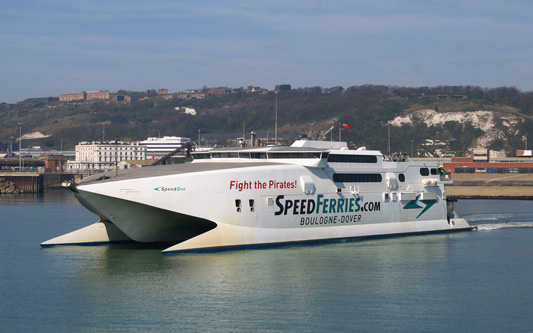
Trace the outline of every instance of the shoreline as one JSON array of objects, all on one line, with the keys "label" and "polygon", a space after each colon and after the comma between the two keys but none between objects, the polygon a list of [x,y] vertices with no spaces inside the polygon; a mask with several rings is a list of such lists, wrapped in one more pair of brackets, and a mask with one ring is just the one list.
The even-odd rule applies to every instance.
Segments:
[{"label": "shoreline", "polygon": [[533,174],[455,174],[452,176],[453,184],[445,185],[447,197],[454,197],[462,199],[494,199],[533,200]]},{"label": "shoreline", "polygon": [[504,186],[493,184],[495,185],[456,185],[446,186],[447,197],[453,197],[461,199],[506,199],[533,200],[533,186]]}]

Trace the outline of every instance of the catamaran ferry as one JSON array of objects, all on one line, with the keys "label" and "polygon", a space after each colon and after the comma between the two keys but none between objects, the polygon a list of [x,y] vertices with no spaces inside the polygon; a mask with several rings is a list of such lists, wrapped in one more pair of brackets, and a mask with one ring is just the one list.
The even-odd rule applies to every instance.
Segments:
[{"label": "catamaran ferry", "polygon": [[345,143],[299,140],[289,147],[222,149],[193,153],[192,163],[113,171],[94,175],[69,186],[80,203],[101,218],[95,224],[47,241],[40,245],[108,243],[123,241],[150,242],[175,242],[162,253],[199,252],[238,248],[251,248],[310,242],[332,242],[355,238],[468,230],[473,228],[463,219],[458,217],[453,210],[453,200],[446,197],[444,184],[451,183],[449,176],[442,173],[437,162],[405,162],[395,161],[377,151],[361,149],[349,150]]}]

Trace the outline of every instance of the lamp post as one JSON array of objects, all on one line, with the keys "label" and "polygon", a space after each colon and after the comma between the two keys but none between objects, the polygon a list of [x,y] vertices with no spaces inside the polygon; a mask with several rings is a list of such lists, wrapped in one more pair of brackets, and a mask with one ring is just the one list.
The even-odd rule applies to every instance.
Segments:
[{"label": "lamp post", "polygon": [[199,128],[198,133],[198,143],[197,147],[199,148],[200,147],[201,139],[201,131]]},{"label": "lamp post", "polygon": [[9,156],[7,157],[12,158],[13,158],[13,151],[12,142],[14,138],[13,136],[10,136],[10,141],[9,152]]},{"label": "lamp post", "polygon": [[527,150],[527,134],[523,136],[522,135],[522,139],[525,143],[525,150]]},{"label": "lamp post", "polygon": [[22,166],[21,151],[21,128],[23,124],[24,123],[19,122],[18,124],[19,128],[19,170],[20,170]]},{"label": "lamp post", "polygon": [[116,176],[118,176],[118,136],[116,136],[115,145],[115,160],[116,172]]},{"label": "lamp post", "polygon": [[414,156],[414,152],[413,145],[414,140],[412,138],[411,143],[411,149],[412,147],[411,152],[412,150],[411,158],[415,157]]}]

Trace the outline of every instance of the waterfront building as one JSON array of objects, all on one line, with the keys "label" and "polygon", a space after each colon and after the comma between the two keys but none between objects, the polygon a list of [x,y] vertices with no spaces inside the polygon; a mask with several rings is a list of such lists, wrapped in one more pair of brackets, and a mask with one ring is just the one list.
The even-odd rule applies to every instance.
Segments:
[{"label": "waterfront building", "polygon": [[68,170],[104,170],[115,169],[118,162],[126,160],[146,160],[146,147],[137,143],[125,143],[121,141],[116,142],[106,142],[102,143],[93,141],[94,142],[81,142],[75,146],[75,160],[66,162]]},{"label": "waterfront building", "polygon": [[173,136],[165,136],[161,138],[155,137],[149,137],[145,140],[139,142],[140,145],[146,147],[146,155],[147,159],[159,159],[181,147],[192,140],[190,138]]},{"label": "waterfront building", "polygon": [[491,161],[482,161],[476,160],[475,156],[473,157],[457,157],[451,158],[451,161],[442,163],[444,169],[448,172],[453,174],[460,173],[467,173],[471,174],[478,173],[486,173],[490,174],[499,173],[511,173],[518,174],[533,173],[533,158],[524,156],[518,157],[491,158]]},{"label": "waterfront building", "polygon": [[48,169],[51,173],[61,172],[65,169],[67,164],[67,160],[65,156],[64,155],[60,155],[49,153],[44,153],[39,157],[44,160],[44,164],[45,170]]}]

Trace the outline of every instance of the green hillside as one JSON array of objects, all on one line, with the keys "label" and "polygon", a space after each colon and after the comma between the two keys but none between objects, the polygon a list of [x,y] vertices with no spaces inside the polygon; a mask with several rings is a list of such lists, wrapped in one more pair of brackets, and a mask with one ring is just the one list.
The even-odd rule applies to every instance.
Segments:
[{"label": "green hillside", "polygon": [[[229,94],[211,95],[204,92],[205,99],[187,99],[185,94],[158,95],[154,92],[133,92],[118,94],[131,97],[131,103],[116,103],[109,101],[87,102],[65,102],[51,101],[47,98],[33,98],[14,104],[0,103],[0,149],[5,151],[10,137],[19,138],[19,122],[23,123],[22,134],[38,132],[49,137],[22,141],[24,146],[39,145],[43,147],[71,149],[80,141],[102,140],[104,129],[106,140],[113,140],[117,137],[124,141],[145,139],[149,136],[173,135],[197,138],[200,129],[203,137],[222,145],[227,144],[227,139],[242,136],[243,122],[247,133],[254,131],[261,137],[274,135],[276,94],[272,91],[265,94],[247,92],[243,89],[231,89]],[[339,87],[327,88],[316,87],[295,89],[278,93],[278,132],[280,137],[296,138],[300,134],[306,134],[313,138],[321,138],[332,126],[336,127],[325,136],[337,140],[339,123],[351,124],[352,128],[342,132],[342,141],[349,141],[358,146],[366,146],[373,149],[387,150],[387,123],[396,117],[421,109],[431,109],[440,112],[474,111],[483,110],[517,115],[522,119],[507,136],[499,141],[498,148],[512,151],[524,148],[521,136],[527,133],[529,138],[533,138],[533,93],[505,87],[489,89],[468,86],[411,88],[386,86],[365,85],[346,88]],[[391,127],[391,151],[411,151],[411,140],[417,145],[427,139],[437,139],[449,142],[452,149],[460,153],[467,151],[473,140],[484,133],[470,125],[453,123],[439,128],[422,124],[400,127]],[[192,108],[198,113],[193,115],[183,113],[183,107]]]}]

